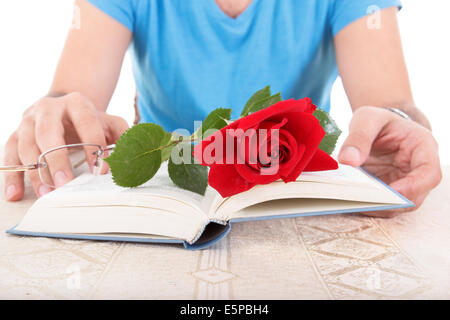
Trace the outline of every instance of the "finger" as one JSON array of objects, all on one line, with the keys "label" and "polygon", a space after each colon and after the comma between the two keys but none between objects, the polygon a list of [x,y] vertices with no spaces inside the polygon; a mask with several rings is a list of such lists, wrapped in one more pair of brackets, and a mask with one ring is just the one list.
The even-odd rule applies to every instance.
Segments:
[{"label": "finger", "polygon": [[108,145],[109,144],[114,144],[129,128],[129,126],[125,119],[122,118],[117,116],[105,114],[104,115],[103,113],[102,118],[104,124],[104,131],[106,135]]},{"label": "finger", "polygon": [[[67,112],[78,135],[81,140],[81,142],[95,144],[106,147],[106,139],[102,124],[97,115],[97,111],[91,102],[86,98],[79,94],[72,94],[67,97],[68,101]],[[95,152],[98,150],[94,147],[85,147],[86,157],[91,170],[93,170],[95,162],[97,158]]]},{"label": "finger", "polygon": [[[65,144],[64,135],[64,128],[62,122],[62,113],[54,112],[59,108],[55,108],[50,112],[42,111],[37,113],[36,119],[35,132],[36,141],[39,149],[45,152]],[[40,169],[42,178],[45,182],[58,188],[73,179],[74,175],[69,157],[68,150],[65,148],[46,153],[41,161],[45,162],[47,165],[47,169]]]},{"label": "finger", "polygon": [[[5,196],[8,201],[18,201],[22,199],[24,194],[24,176],[23,172],[5,172]],[[22,165],[18,153],[18,142],[17,135],[15,132],[10,138],[6,144],[5,147],[4,164],[7,166]]]},{"label": "finger", "polygon": [[374,141],[378,136],[382,130],[393,118],[386,110],[374,107],[361,107],[354,112],[349,128],[349,134],[343,144],[338,158],[341,163],[355,166],[359,166],[363,164],[369,156],[372,145]]},{"label": "finger", "polygon": [[[23,120],[21,125],[18,131],[18,151],[21,162],[26,165],[36,163],[38,158],[40,154],[40,150],[37,145],[35,140],[34,131],[34,121],[31,117],[27,116]],[[52,191],[52,189],[48,186],[43,184],[39,176],[38,170],[27,171],[34,191],[37,196],[40,197]]]},{"label": "finger", "polygon": [[442,178],[442,171],[441,171],[437,145],[431,135],[427,140],[422,137],[412,138],[413,140],[420,141],[412,150],[410,163],[411,171],[404,177],[391,183],[390,186],[415,203],[418,208],[420,206],[428,193],[439,184]]},{"label": "finger", "polygon": [[392,210],[380,212],[372,212],[365,214],[376,217],[391,217],[403,212],[412,211],[417,209],[422,205],[430,190],[438,185],[442,178],[437,144],[427,129],[421,127],[411,138],[413,144],[409,146],[411,155],[410,161],[411,171],[404,177],[391,183],[390,186],[394,189],[413,202],[416,206],[412,208],[397,210]]},{"label": "finger", "polygon": [[[108,145],[115,144],[120,137],[129,129],[129,124],[122,118],[114,115],[110,115],[106,114],[102,114],[102,122],[104,125],[104,131],[106,135],[106,140]],[[109,164],[105,161],[101,161],[100,166],[100,171],[99,169],[100,174],[105,174],[109,172]],[[111,152],[110,150],[106,150],[102,156],[102,160],[109,156]]]}]

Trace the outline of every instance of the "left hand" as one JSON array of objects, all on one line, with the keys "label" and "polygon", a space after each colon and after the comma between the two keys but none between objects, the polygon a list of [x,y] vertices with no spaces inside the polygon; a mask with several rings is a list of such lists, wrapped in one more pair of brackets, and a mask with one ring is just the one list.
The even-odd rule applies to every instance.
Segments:
[{"label": "left hand", "polygon": [[440,183],[442,176],[437,143],[430,130],[413,121],[405,119],[388,110],[381,108],[365,106],[357,109],[354,113],[350,124],[349,135],[342,146],[339,156],[339,162],[354,166],[362,166],[388,184],[394,189],[416,204],[415,208],[399,210],[392,210],[366,213],[365,215],[377,217],[392,217],[402,212],[414,210],[420,207],[429,192]]}]

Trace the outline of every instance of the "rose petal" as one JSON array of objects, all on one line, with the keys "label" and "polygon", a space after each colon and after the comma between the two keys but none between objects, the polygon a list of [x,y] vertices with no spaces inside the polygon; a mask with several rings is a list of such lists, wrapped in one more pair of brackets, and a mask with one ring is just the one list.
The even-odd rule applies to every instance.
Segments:
[{"label": "rose petal", "polygon": [[301,142],[305,144],[305,151],[302,157],[296,166],[288,176],[281,178],[286,182],[295,181],[307,165],[311,160],[314,154],[317,150],[320,143],[325,135],[324,131],[320,125],[319,121],[311,114],[302,113],[304,114],[301,117],[293,118],[288,122],[289,128],[285,126],[287,131],[288,129],[294,137],[302,137]]},{"label": "rose petal", "polygon": [[334,170],[339,168],[338,164],[335,160],[335,159],[319,148],[314,154],[311,160],[307,165],[303,171],[315,171]]},{"label": "rose petal", "polygon": [[[279,102],[265,109],[261,110],[241,119],[235,121],[205,139],[195,146],[194,151],[194,155],[200,164],[205,165],[211,165],[213,164],[203,162],[203,151],[205,147],[214,141],[214,136],[221,134],[223,139],[224,149],[225,151],[226,135],[227,130],[232,129],[236,130],[238,128],[245,130],[258,124],[268,118],[276,117],[278,115],[287,112],[297,112],[312,113],[316,110],[316,106],[312,103],[311,99],[307,97],[299,100],[290,99]],[[223,162],[229,163],[224,158]]]},{"label": "rose petal", "polygon": [[[271,174],[262,174],[260,169],[258,166],[254,166],[248,163],[238,163],[236,162],[235,166],[238,173],[246,180],[252,183],[261,184],[266,184],[275,181],[279,179],[278,168],[275,173]],[[261,123],[260,129],[266,129],[270,127],[269,134],[271,130],[277,130],[283,126],[287,123],[287,119],[282,119],[279,123],[271,122],[266,121],[266,122]],[[244,152],[248,150],[248,147],[246,150],[244,142],[237,147],[240,149],[240,152]],[[258,160],[258,154],[256,154],[251,157],[246,156],[247,160],[249,158]],[[260,150],[251,150],[251,152],[257,152]],[[260,138],[258,135],[258,141]],[[267,173],[267,170],[263,171]]]},{"label": "rose petal", "polygon": [[[257,184],[271,183],[280,177],[280,170],[283,175],[281,177],[285,182],[294,181],[305,169],[314,171],[332,169],[336,168],[337,164],[332,158],[317,149],[325,133],[319,122],[312,114],[316,109],[309,98],[299,100],[286,100],[234,122],[218,131],[194,147],[194,155],[199,162],[205,165],[203,154],[204,148],[214,143],[223,150],[221,159],[215,161],[225,164],[205,163],[211,167],[209,178],[209,184],[225,197],[245,191]],[[252,146],[244,164],[237,164],[237,149],[235,135],[231,136],[230,130],[242,130],[242,134],[249,128],[267,128],[276,127],[278,122],[278,128],[284,127],[280,130],[279,145],[284,151],[283,157],[284,161],[276,173],[262,174],[262,170],[267,168],[259,164],[255,165],[249,165],[250,160],[254,159],[250,156],[262,152],[260,143],[256,146],[244,142],[240,148],[248,149]],[[227,141],[233,141],[233,154],[227,156],[226,152]],[[234,161],[230,164],[229,158]],[[270,139],[266,143],[270,144]]]},{"label": "rose petal", "polygon": [[299,100],[295,100],[291,99],[282,101],[275,104],[269,107],[251,114],[246,117],[242,118],[240,122],[238,127],[244,129],[252,127],[255,125],[260,123],[267,119],[271,119],[276,116],[281,114],[284,118],[284,114],[288,112],[302,112],[311,114],[316,110],[316,106],[312,104],[311,99],[307,98]]},{"label": "rose petal", "polygon": [[234,141],[237,145],[235,150],[239,150],[239,152],[236,159],[241,159],[241,161],[247,164],[256,169],[257,169],[258,155],[259,134],[259,130],[258,125],[254,127],[246,130],[244,136],[239,137]]},{"label": "rose petal", "polygon": [[297,164],[302,157],[305,149],[304,143],[299,143],[295,138],[289,131],[284,129],[280,129],[279,134],[280,143],[279,148],[283,145],[288,145],[289,152],[286,156],[289,158],[282,163],[280,161],[280,173],[279,171],[280,176],[286,176],[290,174]]},{"label": "rose petal", "polygon": [[209,175],[209,185],[219,192],[222,197],[227,197],[243,192],[251,188],[256,185],[249,182],[242,178],[237,172],[233,164],[225,164],[223,165],[213,165],[210,170]]},{"label": "rose petal", "polygon": [[256,170],[251,167],[244,164],[236,164],[235,166],[236,170],[241,176],[245,180],[249,181],[249,183],[258,184],[267,184],[280,179],[279,170],[270,170],[270,168],[265,168]]},{"label": "rose petal", "polygon": [[[297,164],[303,155],[305,149],[305,145],[301,143],[299,145],[297,140],[286,130],[280,128],[278,139],[279,156],[278,160],[279,162],[276,170],[280,176],[286,176],[290,174]],[[274,139],[271,134],[268,141],[271,149],[276,147],[270,144]],[[281,158],[283,150],[283,147],[287,153],[284,155],[284,159]],[[272,168],[277,164],[271,163]],[[267,144],[267,141],[263,142]],[[260,149],[260,155],[262,152]],[[267,167],[266,170],[267,173]]]},{"label": "rose petal", "polygon": [[294,100],[296,101],[298,110],[295,111],[299,111],[308,113],[312,113],[311,114],[318,108],[313,104],[311,99],[307,97],[304,98],[299,100]]},{"label": "rose petal", "polygon": [[[261,123],[260,128],[266,130],[264,136],[260,130],[258,133],[258,148],[257,152],[258,160],[258,165],[264,164],[269,164],[270,160],[268,153],[272,151],[271,148],[272,135],[275,130],[278,130],[279,134],[277,139],[279,143],[279,145],[283,144],[283,139],[280,139],[280,131],[283,126],[287,123],[287,119],[283,118],[282,120],[278,122],[269,121],[265,121]],[[285,147],[289,147],[287,143],[284,143]]]}]

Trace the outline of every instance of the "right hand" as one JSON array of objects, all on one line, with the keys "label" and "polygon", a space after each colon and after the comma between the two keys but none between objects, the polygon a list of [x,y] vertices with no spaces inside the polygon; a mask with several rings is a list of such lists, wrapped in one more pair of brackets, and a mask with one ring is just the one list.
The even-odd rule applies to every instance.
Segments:
[{"label": "right hand", "polygon": [[[24,112],[22,121],[18,128],[10,137],[5,147],[4,165],[25,165],[36,163],[40,154],[52,148],[63,145],[77,143],[91,143],[105,146],[115,143],[120,136],[128,129],[128,124],[124,119],[116,116],[109,115],[95,108],[94,104],[86,97],[79,93],[73,93],[60,97],[44,97]],[[6,172],[5,177],[5,193],[8,201],[18,201],[22,199],[24,194],[24,174],[19,172]],[[58,188],[73,179],[72,169],[67,158],[53,159],[49,165],[55,183]],[[35,194],[39,197],[53,190],[42,183],[37,170],[28,172],[31,183]],[[92,159],[87,158],[88,163],[92,164]]]}]

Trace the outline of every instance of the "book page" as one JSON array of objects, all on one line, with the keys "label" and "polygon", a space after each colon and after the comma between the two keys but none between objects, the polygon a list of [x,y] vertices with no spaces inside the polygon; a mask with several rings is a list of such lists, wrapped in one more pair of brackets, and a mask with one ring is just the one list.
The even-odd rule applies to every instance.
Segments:
[{"label": "book page", "polygon": [[116,185],[113,180],[111,174],[102,175],[96,176],[89,173],[84,174],[62,187],[38,200],[40,206],[60,208],[67,207],[121,206],[154,208],[179,213],[187,210],[194,214],[207,215],[203,210],[209,209],[211,199],[190,191],[185,190],[178,187],[170,180],[167,171],[167,164],[163,163],[161,167],[156,174],[150,181],[136,188],[124,188]]},{"label": "book page", "polygon": [[381,205],[378,203],[363,202],[326,199],[312,199],[307,198],[303,199],[291,199],[273,200],[249,206],[234,214],[230,218],[231,222],[237,222],[257,219],[287,218],[291,215],[302,215],[327,214],[336,213],[340,211],[350,212],[356,210],[361,211],[375,209]]},{"label": "book page", "polygon": [[360,168],[354,168],[354,167],[342,164],[339,164],[339,168],[336,170],[323,171],[311,172],[303,172],[297,179],[297,181],[319,182],[324,183],[344,185],[358,185],[376,187],[384,189],[384,187]]},{"label": "book page", "polygon": [[170,179],[167,172],[167,164],[163,164],[155,176],[148,183],[136,188],[123,188],[115,185],[110,174],[98,176],[90,174],[84,174],[61,188],[37,200],[27,213],[17,229],[22,231],[39,232],[82,233],[117,233],[150,234],[180,238],[187,240],[192,240],[208,221],[207,213],[212,199],[177,187]]},{"label": "book page", "polygon": [[45,208],[32,206],[18,226],[14,229],[24,232],[42,233],[65,234],[84,234],[88,235],[99,234],[118,234],[151,235],[150,238],[157,238],[162,236],[174,239],[181,239],[190,242],[196,237],[206,222],[201,218],[177,214],[164,210],[159,210],[154,208],[136,207],[110,206],[86,207]]},{"label": "book page", "polygon": [[396,194],[376,179],[359,169],[348,166],[341,165],[338,170],[318,172],[308,172],[301,175],[295,182],[285,183],[280,180],[268,185],[258,185],[247,191],[222,200],[217,206],[215,215],[220,219],[235,218],[237,217],[236,213],[247,207],[260,203],[280,199],[294,199],[298,198],[311,199],[329,199],[372,203],[398,205],[407,203],[405,200]]}]

